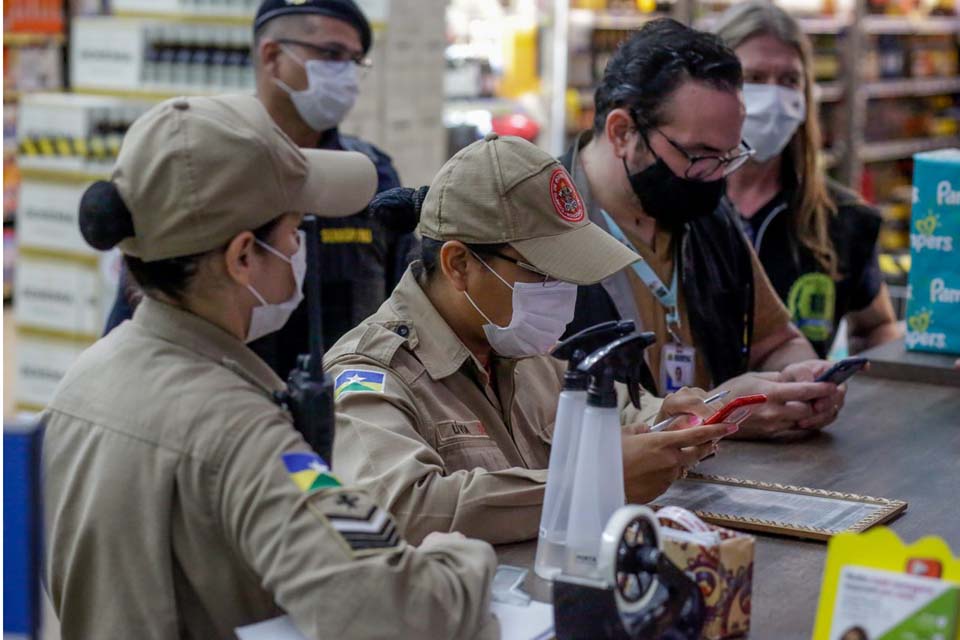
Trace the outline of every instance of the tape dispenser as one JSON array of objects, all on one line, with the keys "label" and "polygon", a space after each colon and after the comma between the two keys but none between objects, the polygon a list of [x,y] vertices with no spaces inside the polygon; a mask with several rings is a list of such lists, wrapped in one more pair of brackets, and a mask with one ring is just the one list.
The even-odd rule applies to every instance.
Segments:
[{"label": "tape dispenser", "polygon": [[655,515],[649,508],[637,505],[627,505],[614,512],[604,530],[597,562],[597,573],[591,578],[569,575],[563,572],[555,577],[553,585],[554,616],[557,640],[588,639],[631,640],[698,640],[703,627],[706,613],[703,597],[697,584],[671,562],[662,551],[658,523]]}]

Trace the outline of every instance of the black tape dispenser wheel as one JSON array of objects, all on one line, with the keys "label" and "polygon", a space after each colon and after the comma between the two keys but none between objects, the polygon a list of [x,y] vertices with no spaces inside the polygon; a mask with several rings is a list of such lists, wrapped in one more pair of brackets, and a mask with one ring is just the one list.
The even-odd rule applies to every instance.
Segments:
[{"label": "black tape dispenser wheel", "polygon": [[652,509],[639,505],[628,505],[614,512],[604,531],[598,561],[601,575],[614,585],[618,608],[627,614],[646,609],[656,590],[656,580],[657,564],[661,547],[658,523]]}]

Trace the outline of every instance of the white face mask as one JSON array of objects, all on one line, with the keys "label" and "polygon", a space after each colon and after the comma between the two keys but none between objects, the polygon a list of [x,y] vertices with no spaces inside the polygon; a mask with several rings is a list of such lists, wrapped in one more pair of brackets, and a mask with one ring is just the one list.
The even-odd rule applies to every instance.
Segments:
[{"label": "white face mask", "polygon": [[355,63],[351,61],[332,61],[310,60],[304,62],[283,46],[284,52],[305,68],[309,86],[303,91],[294,90],[281,80],[274,78],[275,83],[286,91],[290,96],[296,109],[303,120],[315,131],[322,132],[338,126],[355,103],[359,90]]},{"label": "white face mask", "polygon": [[762,163],[780,154],[804,120],[806,115],[805,95],[800,91],[775,85],[746,83],[743,87],[743,96],[747,113],[742,132],[742,137],[755,151],[753,161]]},{"label": "white face mask", "polygon": [[493,351],[503,357],[516,358],[547,354],[557,342],[574,316],[577,293],[577,285],[565,282],[535,283],[516,283],[512,286],[479,257],[475,256],[492,273],[513,291],[512,302],[513,308],[510,324],[505,327],[494,324],[474,302],[467,292],[463,292],[468,300],[487,322],[482,328]]},{"label": "white face mask", "polygon": [[299,231],[299,248],[290,258],[257,238],[256,242],[266,250],[291,265],[295,281],[295,291],[291,298],[281,303],[268,303],[259,292],[254,289],[252,285],[247,285],[248,290],[259,300],[260,306],[254,307],[245,341],[249,343],[265,335],[275,332],[285,325],[293,311],[297,308],[304,297],[302,289],[306,271],[306,248],[304,231]]}]

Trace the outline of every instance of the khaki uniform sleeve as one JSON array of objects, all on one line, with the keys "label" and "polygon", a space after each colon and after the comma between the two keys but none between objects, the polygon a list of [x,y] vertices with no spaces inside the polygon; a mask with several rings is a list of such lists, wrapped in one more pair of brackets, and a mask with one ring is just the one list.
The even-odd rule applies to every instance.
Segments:
[{"label": "khaki uniform sleeve", "polygon": [[[411,391],[395,374],[364,361],[363,369],[386,373],[383,391],[342,393],[336,400],[337,424],[333,458],[335,471],[346,480],[367,490],[396,517],[403,533],[413,543],[434,531],[456,531],[497,544],[537,538],[547,471],[512,468],[500,471],[489,471],[479,468],[446,474],[442,457],[420,434],[417,427],[422,419]],[[330,373],[335,378],[345,365],[331,367]]]},{"label": "khaki uniform sleeve", "polygon": [[753,342],[757,343],[772,335],[782,331],[791,320],[790,313],[772,285],[764,269],[752,247],[744,243],[750,253],[752,265],[754,289],[754,319]]},{"label": "khaki uniform sleeve", "polygon": [[456,638],[497,637],[497,627],[489,611],[489,587],[497,562],[491,546],[478,540],[439,541],[419,550],[406,544],[398,535],[392,518],[364,492],[355,488],[320,482],[323,488],[303,488],[304,477],[291,473],[287,463],[291,454],[318,458],[278,410],[270,412],[261,401],[257,407],[231,406],[231,414],[248,420],[242,425],[237,418],[224,425],[224,435],[220,448],[215,486],[211,487],[212,509],[238,554],[309,638],[366,637],[429,637]]},{"label": "khaki uniform sleeve", "polygon": [[664,400],[655,396],[641,386],[641,409],[636,409],[630,401],[626,386],[620,383],[616,383],[618,405],[620,412],[621,424],[624,426],[642,424],[652,426]]}]

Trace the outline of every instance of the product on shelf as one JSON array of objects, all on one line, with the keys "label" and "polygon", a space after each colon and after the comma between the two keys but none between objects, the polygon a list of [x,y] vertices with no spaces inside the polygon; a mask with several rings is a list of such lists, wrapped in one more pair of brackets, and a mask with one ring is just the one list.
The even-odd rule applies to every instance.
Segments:
[{"label": "product on shelf", "polygon": [[35,33],[42,33],[51,34],[62,33],[64,29],[64,5],[63,0],[6,0],[3,4],[4,32]]},{"label": "product on shelf", "polygon": [[165,14],[188,16],[194,15],[201,16],[252,16],[260,4],[259,0],[218,0],[214,1],[206,0],[112,0],[111,5],[113,11],[122,14],[140,13]]},{"label": "product on shelf", "polygon": [[69,171],[88,174],[109,174],[124,134],[132,122],[149,108],[150,103],[99,96],[88,96],[65,94],[33,94],[25,97],[21,105],[17,135],[20,168],[59,171]]},{"label": "product on shelf", "polygon": [[249,25],[195,23],[187,21],[122,19],[106,17],[87,17],[74,20],[71,41],[71,81],[76,90],[109,90],[166,94],[185,93],[210,93],[251,90],[254,82],[250,49],[252,36]]}]

